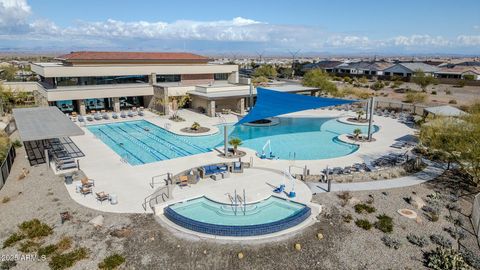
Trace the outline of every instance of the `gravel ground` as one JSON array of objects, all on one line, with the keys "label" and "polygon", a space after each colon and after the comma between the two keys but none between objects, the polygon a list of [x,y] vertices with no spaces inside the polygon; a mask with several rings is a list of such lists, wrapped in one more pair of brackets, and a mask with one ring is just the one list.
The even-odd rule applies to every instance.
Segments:
[{"label": "gravel ground", "polygon": [[[351,192],[352,197],[363,202],[373,198],[377,212],[370,214],[355,214],[352,203],[342,207],[337,194],[316,194],[313,200],[324,205],[324,212],[318,217],[319,221],[301,232],[286,239],[259,244],[220,244],[209,241],[190,240],[172,235],[171,231],[161,226],[151,214],[112,214],[99,212],[79,205],[70,199],[60,177],[54,175],[43,166],[30,167],[25,159],[23,149],[18,149],[18,155],[8,182],[0,192],[0,200],[6,197],[11,199],[6,203],[0,203],[0,241],[2,242],[17,229],[17,225],[26,220],[37,218],[54,227],[54,233],[43,240],[44,244],[56,243],[62,236],[72,236],[75,246],[87,247],[91,250],[89,258],[78,262],[72,269],[96,269],[99,262],[108,255],[117,252],[125,256],[126,262],[121,269],[334,269],[423,269],[423,252],[434,248],[433,244],[423,248],[417,247],[407,242],[405,237],[409,233],[428,236],[433,233],[440,233],[453,240],[443,229],[452,225],[444,218],[450,213],[444,208],[438,222],[428,221],[422,210],[416,210],[422,220],[421,224],[398,215],[396,211],[401,208],[413,208],[402,198],[411,196],[413,191],[424,198],[435,190],[447,194],[453,189],[466,192],[459,188],[454,175],[447,175],[433,182],[411,187],[384,191],[366,192]],[[401,247],[397,250],[386,247],[380,240],[384,233],[374,228],[368,231],[358,228],[354,223],[355,218],[365,218],[373,222],[377,215],[382,213],[392,216],[394,221],[394,231],[391,236],[399,239],[402,243]],[[49,269],[47,262],[19,261],[16,269]],[[474,235],[468,234],[466,239],[462,244],[480,254]],[[100,213],[105,218],[103,227],[97,229],[87,222]],[[59,212],[70,211],[73,215],[73,220],[61,225]],[[469,214],[471,196],[466,196],[461,198],[462,212]],[[19,245],[0,250],[1,255],[21,254],[17,249]],[[29,168],[30,172],[23,180],[17,180],[23,168]],[[354,219],[349,223],[344,222],[342,216],[346,213],[351,213]],[[113,236],[112,233],[121,228],[127,228],[122,234]],[[294,247],[294,243],[300,243],[302,248],[299,252]],[[316,237],[320,231],[324,237],[321,241]],[[238,252],[244,253],[244,259],[238,259]],[[471,187],[465,187],[471,192]]]}]

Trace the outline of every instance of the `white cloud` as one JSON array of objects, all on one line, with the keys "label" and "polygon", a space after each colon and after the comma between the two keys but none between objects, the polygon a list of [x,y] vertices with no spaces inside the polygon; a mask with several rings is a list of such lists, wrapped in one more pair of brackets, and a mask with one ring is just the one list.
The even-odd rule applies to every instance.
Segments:
[{"label": "white cloud", "polygon": [[31,9],[25,0],[0,0],[0,34],[4,34],[24,32],[28,30],[28,19],[31,14]]},{"label": "white cloud", "polygon": [[[478,52],[480,43],[480,35],[461,35],[451,38],[421,34],[373,39],[365,35],[356,35],[327,32],[318,27],[299,25],[288,25],[272,24],[247,18],[237,17],[230,20],[203,21],[181,20],[170,22],[156,21],[158,22],[136,21],[129,22],[110,19],[95,22],[79,21],[68,27],[60,27],[50,20],[42,19],[33,20],[31,9],[26,0],[0,0],[0,41],[8,41],[8,44],[27,44],[34,39],[36,44],[45,44],[46,47],[61,44],[68,47],[111,46],[112,44],[119,47],[128,48],[143,46],[147,48],[152,44],[167,44],[172,47],[179,43],[187,42],[222,45],[217,47],[230,51],[230,45],[244,43],[235,48],[241,48],[245,51],[261,49],[273,50],[300,49],[305,52],[325,50],[353,52],[373,50],[385,50],[396,51],[400,49],[411,50],[450,50],[468,48]],[[480,26],[473,26],[477,31]]]}]

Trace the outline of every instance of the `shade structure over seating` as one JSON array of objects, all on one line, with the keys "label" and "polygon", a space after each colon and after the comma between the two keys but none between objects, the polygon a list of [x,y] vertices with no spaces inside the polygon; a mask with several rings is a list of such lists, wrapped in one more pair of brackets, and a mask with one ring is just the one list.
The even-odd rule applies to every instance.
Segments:
[{"label": "shade structure over seating", "polygon": [[358,101],[356,100],[351,100],[332,98],[317,97],[304,95],[287,93],[261,88],[257,88],[257,100],[254,107],[251,109],[249,113],[238,122],[235,125],[251,122],[262,119],[306,110],[338,105],[349,104]]}]

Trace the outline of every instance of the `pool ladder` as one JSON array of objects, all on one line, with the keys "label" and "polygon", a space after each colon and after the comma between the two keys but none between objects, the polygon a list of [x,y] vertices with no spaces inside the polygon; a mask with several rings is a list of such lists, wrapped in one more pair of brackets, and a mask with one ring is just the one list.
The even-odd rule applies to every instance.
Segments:
[{"label": "pool ladder", "polygon": [[228,196],[231,202],[231,206],[233,211],[236,216],[238,212],[238,208],[240,205],[240,209],[243,213],[244,216],[246,213],[246,202],[245,197],[246,197],[245,193],[245,189],[243,189],[243,199],[238,193],[237,195],[237,191],[235,188],[234,194],[233,198],[230,193],[227,193]]}]

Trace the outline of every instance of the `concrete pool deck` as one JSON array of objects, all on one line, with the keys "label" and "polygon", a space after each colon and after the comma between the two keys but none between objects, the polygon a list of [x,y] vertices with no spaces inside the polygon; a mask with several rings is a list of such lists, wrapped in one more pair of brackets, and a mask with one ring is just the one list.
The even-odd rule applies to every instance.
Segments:
[{"label": "concrete pool deck", "polygon": [[[101,211],[131,213],[145,213],[142,205],[144,199],[155,191],[149,184],[153,176],[169,173],[175,174],[191,168],[213,163],[232,161],[219,156],[217,151],[174,159],[133,166],[122,161],[118,155],[98,138],[97,138],[82,124],[85,135],[71,138],[84,153],[85,157],[79,159],[81,170],[90,178],[95,180],[94,192],[104,192],[117,195],[119,204],[111,205],[106,202],[102,204],[96,201],[95,196],[90,195],[84,196],[75,192],[76,184],[67,185],[67,189],[73,199],[84,206]],[[360,148],[355,152],[346,156],[322,160],[260,160],[252,149],[242,148],[247,154],[242,160],[247,161],[253,160],[253,167],[272,169],[280,172],[291,167],[292,173],[301,173],[303,167],[307,166],[312,174],[317,174],[326,167],[346,166],[354,163],[367,161],[390,152],[402,153],[406,150],[396,150],[389,146],[402,136],[413,134],[414,130],[399,122],[395,119],[378,116],[374,116],[375,125],[380,126],[380,131],[374,135],[376,142],[366,143],[360,143]],[[94,121],[86,124],[97,124],[144,119],[161,127],[170,126],[169,130],[176,133],[182,128],[190,125],[194,122],[198,122],[203,126],[215,128],[215,125],[226,122],[232,123],[237,121],[238,117],[234,115],[226,115],[222,118],[212,118],[187,110],[181,110],[178,114],[188,120],[184,122],[171,122],[167,116],[158,116],[146,111],[146,116],[123,119]],[[311,110],[288,115],[288,117],[344,117],[348,115],[354,116],[356,112],[350,112],[331,110]],[[249,187],[238,185],[228,189],[232,193],[235,188],[248,191]],[[193,196],[195,192],[184,192],[184,194],[177,190],[177,196]],[[270,194],[271,190],[262,189],[261,193],[266,197]],[[239,183],[248,183],[240,179]],[[233,185],[234,175],[230,181]],[[255,192],[247,192],[252,196]],[[298,188],[305,184],[301,182]],[[260,179],[266,175],[259,175]],[[210,132],[216,132],[212,128]],[[207,184],[204,188],[209,189]]]}]

